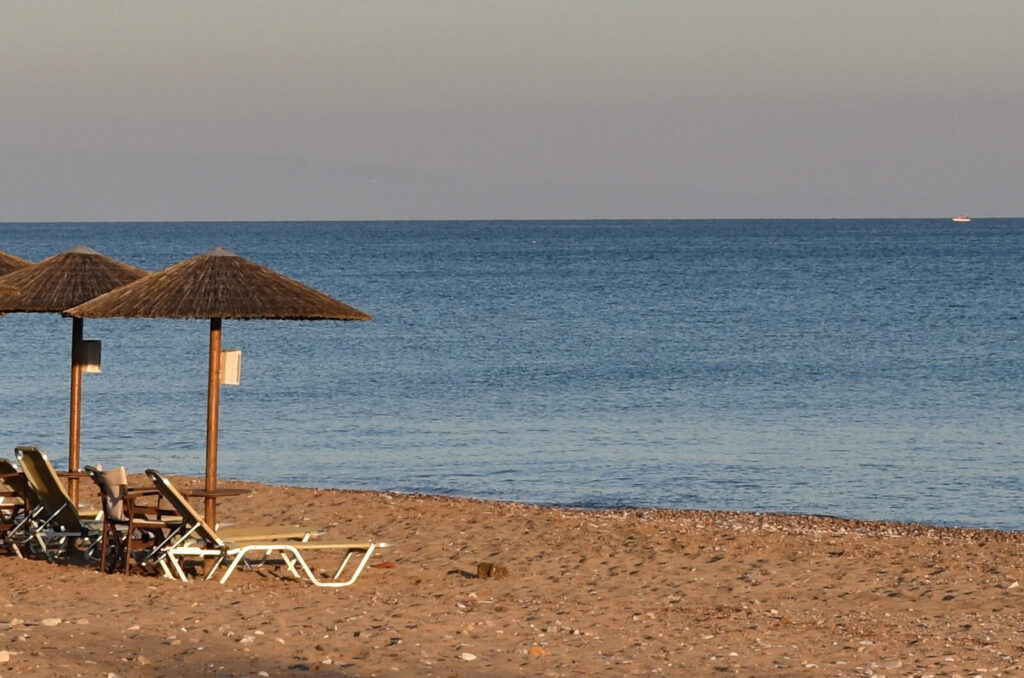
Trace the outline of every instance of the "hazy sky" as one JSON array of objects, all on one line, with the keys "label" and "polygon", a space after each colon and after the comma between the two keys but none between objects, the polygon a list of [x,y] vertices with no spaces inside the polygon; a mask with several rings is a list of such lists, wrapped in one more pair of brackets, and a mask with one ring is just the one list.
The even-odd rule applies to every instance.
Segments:
[{"label": "hazy sky", "polygon": [[235,1],[0,0],[0,221],[72,220],[827,217],[1024,215],[1024,3],[1019,0],[626,0]]}]

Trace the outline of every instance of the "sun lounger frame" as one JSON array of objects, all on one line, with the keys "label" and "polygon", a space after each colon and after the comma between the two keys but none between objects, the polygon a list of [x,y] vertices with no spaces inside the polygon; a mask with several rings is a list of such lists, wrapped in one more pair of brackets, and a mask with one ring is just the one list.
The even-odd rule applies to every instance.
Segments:
[{"label": "sun lounger frame", "polygon": [[[143,564],[159,564],[167,577],[189,581],[181,561],[190,558],[212,559],[212,564],[207,569],[205,579],[211,580],[223,564],[228,563],[218,581],[223,585],[240,565],[251,568],[250,553],[262,552],[261,562],[268,562],[272,554],[277,554],[278,558],[295,578],[302,579],[303,575],[315,586],[329,588],[347,587],[355,583],[375,551],[389,545],[375,541],[340,543],[308,542],[309,532],[299,541],[274,541],[273,528],[269,532],[270,539],[261,542],[254,530],[248,531],[253,543],[236,543],[217,534],[168,480],[155,470],[149,469],[146,473],[163,496],[182,516],[181,526],[152,551]],[[333,550],[344,551],[340,564],[329,581],[317,577],[308,565],[302,551]],[[351,569],[347,579],[341,580],[342,574]]]},{"label": "sun lounger frame", "polygon": [[38,510],[33,516],[33,520],[25,525],[28,533],[19,539],[22,543],[36,542],[45,558],[52,563],[72,540],[82,539],[87,542],[86,556],[91,557],[99,545],[100,526],[91,526],[83,519],[45,453],[38,448],[30,446],[19,446],[14,449],[29,486],[38,496]]}]

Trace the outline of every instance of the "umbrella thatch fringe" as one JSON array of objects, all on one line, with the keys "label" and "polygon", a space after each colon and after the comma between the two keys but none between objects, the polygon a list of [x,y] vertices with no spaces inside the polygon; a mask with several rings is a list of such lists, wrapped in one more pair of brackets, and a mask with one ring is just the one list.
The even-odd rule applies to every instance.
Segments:
[{"label": "umbrella thatch fringe", "polygon": [[22,268],[33,265],[31,262],[0,250],[0,277]]},{"label": "umbrella thatch fringe", "polygon": [[52,256],[36,264],[21,268],[0,278],[0,286],[13,287],[19,292],[15,295],[0,296],[0,311],[35,312],[51,312],[62,311],[147,275],[147,271],[112,259],[83,246]]},{"label": "umbrella thatch fringe", "polygon": [[218,248],[212,251],[179,263],[66,311],[65,315],[87,318],[111,317],[180,318],[206,319],[213,318],[237,319],[346,320],[370,320],[371,316],[277,272]]}]

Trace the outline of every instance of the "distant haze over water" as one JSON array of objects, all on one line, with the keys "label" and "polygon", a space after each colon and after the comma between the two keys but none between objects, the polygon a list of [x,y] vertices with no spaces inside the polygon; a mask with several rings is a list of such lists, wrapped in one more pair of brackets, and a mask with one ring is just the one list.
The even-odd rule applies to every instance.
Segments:
[{"label": "distant haze over water", "polygon": [[[220,452],[221,477],[328,487],[383,489],[580,506],[640,506],[810,513],[1013,529],[1024,529],[1024,316],[1024,219],[977,220],[964,224],[927,220],[0,224],[0,249],[35,261],[80,244],[153,271],[220,245],[315,287],[375,316],[371,323],[224,321],[224,348],[243,350],[241,386],[222,388]],[[85,320],[85,337],[103,340],[103,373],[84,378],[82,462],[200,475],[204,464],[207,321]],[[70,320],[49,313],[0,316],[0,455],[12,457],[15,444],[38,444],[60,466],[66,465]]]}]

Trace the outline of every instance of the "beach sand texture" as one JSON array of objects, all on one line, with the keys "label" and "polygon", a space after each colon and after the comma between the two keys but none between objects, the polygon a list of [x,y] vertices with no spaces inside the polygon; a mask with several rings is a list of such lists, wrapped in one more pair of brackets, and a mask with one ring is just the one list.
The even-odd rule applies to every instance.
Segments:
[{"label": "beach sand texture", "polygon": [[[583,510],[550,508],[442,497],[223,483],[256,491],[220,503],[221,519],[239,524],[299,524],[328,530],[327,540],[377,538],[395,544],[376,555],[367,571],[352,588],[319,589],[270,569],[236,573],[226,585],[202,581],[184,583],[146,576],[105,575],[83,567],[0,556],[0,672],[21,676],[428,676],[469,678],[487,676],[981,676],[1020,675],[1024,666],[1024,540],[1019,534],[800,516],[661,510]],[[477,578],[481,561],[506,567],[507,577]],[[179,486],[198,486],[198,479],[173,478]]]}]

